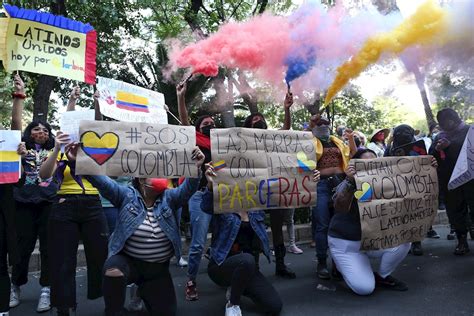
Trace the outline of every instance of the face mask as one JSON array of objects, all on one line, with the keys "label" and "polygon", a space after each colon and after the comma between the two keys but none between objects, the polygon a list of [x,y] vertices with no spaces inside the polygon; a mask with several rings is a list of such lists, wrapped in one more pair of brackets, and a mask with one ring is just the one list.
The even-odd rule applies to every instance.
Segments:
[{"label": "face mask", "polygon": [[156,178],[151,180],[151,187],[156,193],[161,194],[167,189],[168,189],[168,179],[160,178]]},{"label": "face mask", "polygon": [[36,144],[42,145],[46,143],[49,139],[49,135],[43,132],[36,132],[38,133],[33,133],[32,132],[31,137]]},{"label": "face mask", "polygon": [[202,134],[207,135],[205,136],[210,137],[210,133],[211,129],[215,128],[215,126],[211,124],[212,125],[208,125],[201,128]]},{"label": "face mask", "polygon": [[267,125],[266,124],[263,120],[260,120],[255,123],[254,123],[252,127],[256,129],[267,129]]},{"label": "face mask", "polygon": [[321,126],[317,126],[312,129],[312,132],[315,137],[323,141],[327,141],[329,139],[330,135],[330,130],[329,125],[319,125]]}]

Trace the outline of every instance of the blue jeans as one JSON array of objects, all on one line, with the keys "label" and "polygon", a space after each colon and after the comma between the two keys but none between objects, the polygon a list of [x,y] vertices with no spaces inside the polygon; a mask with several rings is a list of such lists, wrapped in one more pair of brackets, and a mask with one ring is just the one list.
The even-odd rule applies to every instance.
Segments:
[{"label": "blue jeans", "polygon": [[333,213],[329,206],[330,199],[332,198],[328,182],[325,178],[319,181],[317,188],[317,205],[312,208],[312,219],[313,237],[316,243],[316,255],[318,259],[322,261],[326,260],[327,256],[328,244],[328,229],[331,218]]},{"label": "blue jeans", "polygon": [[189,206],[191,230],[191,242],[189,250],[188,267],[188,275],[189,279],[194,281],[196,278],[204,249],[207,239],[207,235],[212,215],[203,211],[201,208],[202,195],[205,193],[201,191],[197,191],[189,200]]},{"label": "blue jeans", "polygon": [[109,236],[112,234],[115,229],[118,216],[118,208],[114,207],[103,207],[103,210],[106,218],[109,231]]}]

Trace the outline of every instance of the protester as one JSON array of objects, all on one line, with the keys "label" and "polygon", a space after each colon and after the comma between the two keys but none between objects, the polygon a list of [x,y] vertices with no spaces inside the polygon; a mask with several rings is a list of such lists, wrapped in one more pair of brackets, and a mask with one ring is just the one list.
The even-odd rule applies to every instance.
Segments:
[{"label": "protester", "polygon": [[[138,285],[138,289],[148,311],[152,315],[175,315],[177,306],[173,283],[169,270],[169,262],[173,255],[180,259],[181,253],[181,240],[179,232],[179,223],[178,210],[184,202],[188,200],[198,187],[200,177],[193,179],[188,179],[176,189],[170,188],[168,179],[153,179],[135,178],[132,183],[133,187],[120,185],[106,176],[85,176],[113,205],[119,209],[119,216],[116,229],[109,244],[109,253],[103,269],[104,278],[103,289],[106,315],[115,316],[122,315],[127,284],[134,283]],[[192,159],[196,161],[196,166],[201,169],[205,156],[197,147],[192,153]],[[78,144],[70,151],[69,159],[74,162]]]},{"label": "protester", "polygon": [[[357,148],[364,148],[366,147],[367,139],[365,135],[365,134],[360,131],[354,131],[355,140]],[[360,142],[359,144],[357,143],[358,141]]]},{"label": "protester", "polygon": [[[405,151],[399,151],[400,147],[407,145],[416,141],[415,136],[416,131],[410,126],[406,124],[401,124],[394,128],[393,131],[392,142],[387,147],[384,154],[385,157],[393,156],[406,155]],[[413,242],[411,248],[411,253],[414,255],[419,256],[423,255],[423,250],[420,242]]]},{"label": "protester", "polygon": [[[283,229],[283,224],[285,220],[291,212],[291,210],[285,209],[274,209],[270,211],[270,224],[272,233],[273,245],[276,261],[275,275],[286,278],[293,279],[297,276],[293,271],[286,266],[284,260],[286,253],[286,248],[284,244]],[[243,126],[246,128],[267,129],[268,127],[264,117],[261,113],[257,112],[248,116],[245,120]],[[290,91],[285,96],[284,106],[285,118],[282,130],[289,130],[291,127],[291,118],[290,109],[293,103],[293,97]],[[296,251],[296,245],[292,248]]]},{"label": "protester", "polygon": [[[254,211],[248,212],[242,211],[237,213],[217,214],[214,219],[213,233],[208,270],[209,277],[219,286],[228,287],[226,295],[227,302],[225,316],[241,316],[240,301],[242,295],[247,296],[259,306],[263,313],[271,315],[278,315],[282,308],[282,302],[278,293],[272,285],[259,270],[258,255],[262,250],[270,263],[270,252],[269,243],[264,222],[265,215],[264,211]],[[207,164],[206,174],[210,189],[205,194],[202,208],[213,210],[212,189],[213,177],[217,176],[211,164]],[[315,170],[313,176],[313,181],[319,181],[319,171]]]},{"label": "protester", "polygon": [[[333,198],[335,213],[331,221],[329,229],[329,246],[331,255],[336,265],[338,270],[342,275],[347,285],[358,295],[370,295],[374,290],[375,286],[378,286],[400,291],[406,291],[408,288],[404,282],[398,280],[391,275],[396,268],[403,260],[406,256],[410,248],[410,243],[405,243],[393,248],[384,249],[372,251],[361,251],[361,227],[358,204],[354,197],[354,193],[356,189],[354,177],[356,173],[355,169],[353,165],[349,165],[345,171],[346,177],[342,183],[336,188],[336,192]],[[375,153],[369,149],[359,149],[353,157],[355,159],[373,159],[377,157]],[[380,264],[377,272],[373,272],[369,258],[380,258]],[[436,160],[433,159],[432,163],[436,168]]]},{"label": "protester", "polygon": [[328,228],[333,211],[331,196],[335,187],[344,179],[344,171],[348,164],[350,157],[357,151],[352,131],[348,129],[345,130],[345,134],[349,141],[350,147],[346,145],[338,138],[330,134],[329,121],[324,117],[318,114],[311,117],[310,122],[310,127],[314,136],[317,162],[317,167],[321,174],[321,179],[317,187],[317,205],[312,209],[313,238],[316,243],[316,255],[318,260],[317,269],[317,274],[320,279],[329,279],[330,275],[327,266],[327,255],[328,243],[327,238]]},{"label": "protester", "polygon": [[455,189],[448,191],[447,186],[452,174],[470,126],[462,121],[457,112],[449,108],[441,109],[437,114],[437,118],[441,131],[436,137],[430,151],[436,158],[440,166],[438,170],[438,174],[440,185],[445,194],[447,215],[452,226],[455,230],[458,243],[454,251],[454,255],[464,255],[470,251],[467,239],[467,232],[471,230],[471,236],[474,235],[474,227],[470,226],[470,222],[468,214],[468,208],[474,211],[474,180],[471,180]]},{"label": "protester", "polygon": [[383,157],[386,149],[386,146],[385,141],[388,137],[390,133],[390,129],[385,128],[383,129],[376,130],[370,138],[370,142],[367,144],[367,148],[372,150],[372,151],[376,153],[377,157]]},{"label": "protester", "polygon": [[[47,158],[54,146],[54,137],[51,131],[51,127],[48,123],[33,121],[26,127],[23,137],[23,142],[19,147],[18,152],[22,157],[22,174],[21,181],[14,188],[14,197],[16,205],[15,222],[18,241],[19,262],[13,265],[12,271],[10,301],[10,309],[20,305],[20,287],[28,282],[29,262],[34,249],[38,238],[40,242],[39,247],[41,262],[41,268],[39,281],[41,288],[40,295],[37,306],[37,312],[43,312],[50,309],[50,285],[48,263],[47,230],[48,221],[51,205],[57,191],[57,186],[49,179],[42,180],[39,176],[39,170],[42,164]],[[23,106],[25,95],[25,86],[19,74],[14,75],[14,86],[12,114],[12,129],[21,130]]]},{"label": "protester", "polygon": [[[191,232],[191,240],[188,257],[188,280],[185,290],[186,300],[192,301],[199,299],[196,280],[207,239],[210,222],[212,218],[212,214],[202,210],[201,205],[203,193],[207,185],[206,177],[202,177],[197,191],[188,202],[190,216]],[[215,127],[215,123],[213,119],[210,115],[203,115],[198,118],[195,123],[196,131],[196,141],[198,146],[205,156],[205,163],[211,162],[211,154],[210,131]],[[179,117],[183,125],[190,126],[185,100],[185,96],[187,88],[187,83],[183,82],[176,87],[178,102]]]},{"label": "protester", "polygon": [[[49,269],[55,272],[50,274],[51,282],[51,306],[56,308],[58,315],[68,315],[76,309],[76,261],[79,239],[82,239],[86,256],[88,283],[88,299],[95,299],[101,296],[102,275],[101,271],[107,255],[108,229],[106,219],[102,209],[98,191],[84,178],[75,174],[75,168],[68,160],[67,154],[60,151],[71,142],[69,135],[58,132],[55,141],[54,151],[42,165],[40,171],[40,178],[49,178],[54,176],[59,185],[59,190],[52,206],[48,226]],[[68,105],[67,111],[73,111],[80,92],[75,89]]]},{"label": "protester", "polygon": [[[20,259],[20,255],[18,251],[15,218],[15,212],[16,212],[14,196],[14,189],[13,184],[0,184],[0,268],[0,316],[8,316],[10,307],[9,304],[10,298],[11,282],[8,269],[9,265],[14,265],[18,263]],[[12,125],[12,130],[20,130],[21,126]],[[4,129],[0,123],[0,130]],[[20,143],[19,147],[23,145]]]}]

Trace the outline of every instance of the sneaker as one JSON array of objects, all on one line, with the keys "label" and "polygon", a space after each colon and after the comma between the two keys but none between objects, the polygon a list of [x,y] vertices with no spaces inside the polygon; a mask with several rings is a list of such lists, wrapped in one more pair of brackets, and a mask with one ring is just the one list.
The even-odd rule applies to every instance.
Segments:
[{"label": "sneaker", "polygon": [[19,287],[15,285],[12,284],[11,286],[10,297],[9,307],[12,308],[13,308],[19,305],[20,303],[20,294],[21,292]]},{"label": "sneaker", "polygon": [[330,274],[325,261],[321,261],[323,262],[318,262],[317,267],[317,275],[319,279],[328,280],[330,279]]},{"label": "sneaker", "polygon": [[454,240],[456,239],[456,235],[455,230],[451,229],[449,233],[447,235],[447,240]]},{"label": "sneaker", "polygon": [[187,267],[188,265],[188,261],[186,261],[182,256],[177,263],[178,266],[181,267]]},{"label": "sneaker", "polygon": [[8,311],[6,312],[0,312],[0,316],[9,316],[9,312]]},{"label": "sneaker", "polygon": [[50,302],[50,287],[44,287],[41,289],[41,293],[39,298],[37,307],[36,311],[39,313],[43,312],[48,311],[51,309]]},{"label": "sneaker", "polygon": [[144,306],[143,302],[141,298],[138,294],[138,286],[134,284],[133,283],[130,287],[130,300],[128,305],[127,306],[127,310],[131,312],[139,312],[143,310],[144,310]]},{"label": "sneaker", "polygon": [[198,295],[196,282],[191,280],[189,280],[186,285],[185,293],[186,295],[186,300],[190,301],[194,301],[198,300]]},{"label": "sneaker", "polygon": [[239,306],[238,305],[234,305],[230,306],[230,302],[229,301],[226,305],[225,316],[242,316],[241,310]]},{"label": "sneaker", "polygon": [[440,236],[434,229],[430,229],[427,233],[427,238],[438,239],[440,238]]},{"label": "sneaker", "polygon": [[303,250],[298,247],[294,244],[288,247],[288,252],[295,254],[302,254],[303,252]]},{"label": "sneaker", "polygon": [[403,282],[399,280],[398,280],[390,275],[384,278],[381,277],[378,273],[374,273],[376,285],[382,287],[398,291],[407,291],[408,289],[407,285]]}]

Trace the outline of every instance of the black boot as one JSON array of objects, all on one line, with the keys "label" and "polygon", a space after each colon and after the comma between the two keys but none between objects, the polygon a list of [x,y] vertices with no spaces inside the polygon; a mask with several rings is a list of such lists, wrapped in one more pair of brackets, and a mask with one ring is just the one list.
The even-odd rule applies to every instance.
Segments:
[{"label": "black boot", "polygon": [[335,263],[333,259],[332,261],[332,265],[331,274],[332,279],[339,281],[343,279],[343,277],[342,275],[337,268]]},{"label": "black boot", "polygon": [[454,252],[455,255],[462,255],[466,254],[470,251],[469,246],[467,240],[467,234],[465,233],[457,233],[458,243],[458,244],[455,249]]},{"label": "black boot", "polygon": [[322,260],[318,259],[317,270],[317,274],[318,278],[325,280],[331,279],[330,278],[330,274],[328,269],[326,259]]},{"label": "black boot", "polygon": [[284,262],[284,258],[286,253],[286,249],[284,245],[277,245],[279,246],[275,246],[275,252],[276,266],[275,275],[278,276],[290,279],[292,279],[296,278],[296,274],[290,269],[286,266]]},{"label": "black boot", "polygon": [[75,308],[52,308],[51,310],[51,314],[56,316],[74,316],[76,315],[76,311]]},{"label": "black boot", "polygon": [[455,231],[451,226],[450,231],[447,236],[448,241],[449,240],[453,240],[457,238],[456,237]]}]

